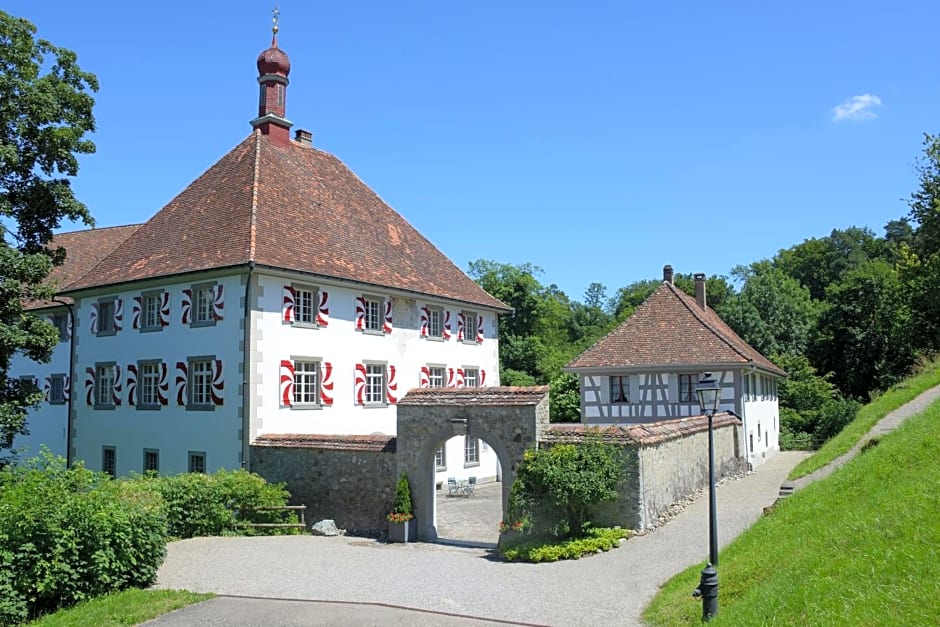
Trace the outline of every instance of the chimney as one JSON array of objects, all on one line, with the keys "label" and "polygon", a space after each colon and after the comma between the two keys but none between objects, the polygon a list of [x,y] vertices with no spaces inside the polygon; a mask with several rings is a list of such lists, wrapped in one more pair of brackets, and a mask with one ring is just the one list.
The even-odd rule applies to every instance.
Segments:
[{"label": "chimney", "polygon": [[302,145],[309,146],[313,146],[313,137],[312,132],[302,129],[295,129],[295,141]]},{"label": "chimney", "polygon": [[673,284],[673,269],[671,265],[665,265],[663,268],[663,282]]},{"label": "chimney", "polygon": [[705,273],[697,273],[694,275],[695,287],[695,297],[698,304],[703,310],[707,308],[706,292],[705,277]]}]

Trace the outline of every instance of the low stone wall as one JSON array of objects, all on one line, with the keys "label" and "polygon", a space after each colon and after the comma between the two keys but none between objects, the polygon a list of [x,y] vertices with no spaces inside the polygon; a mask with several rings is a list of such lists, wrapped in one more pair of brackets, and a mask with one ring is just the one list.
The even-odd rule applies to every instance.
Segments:
[{"label": "low stone wall", "polygon": [[332,436],[288,434],[258,437],[251,449],[251,470],[271,482],[286,482],[293,503],[306,505],[306,521],[311,524],[323,519],[331,519],[348,534],[377,537],[387,530],[386,516],[393,505],[396,481],[396,438],[385,436]]},{"label": "low stone wall", "polygon": [[[561,443],[579,443],[591,435],[600,435],[603,441],[622,448],[624,477],[618,501],[601,505],[596,514],[597,523],[604,525],[618,525],[632,529],[644,529],[654,526],[671,505],[687,497],[708,484],[708,420],[703,416],[627,426],[597,426],[578,424],[549,426],[539,445],[546,446]],[[716,479],[736,474],[743,469],[743,460],[739,448],[740,421],[731,415],[723,414],[714,418],[716,461]]]}]

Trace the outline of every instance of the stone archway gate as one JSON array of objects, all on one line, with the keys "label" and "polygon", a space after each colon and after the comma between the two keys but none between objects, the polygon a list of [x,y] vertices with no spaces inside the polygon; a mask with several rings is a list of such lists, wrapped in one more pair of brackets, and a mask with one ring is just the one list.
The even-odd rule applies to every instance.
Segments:
[{"label": "stone archway gate", "polygon": [[515,478],[515,470],[526,449],[534,448],[549,424],[549,388],[545,386],[525,387],[453,388],[427,388],[410,390],[399,402],[397,409],[397,447],[396,462],[398,475],[407,472],[411,485],[419,540],[431,541],[437,538],[433,519],[435,486],[434,454],[441,443],[454,436],[464,435],[485,440],[497,455],[502,469],[502,494],[503,512],[507,507],[510,489]]}]

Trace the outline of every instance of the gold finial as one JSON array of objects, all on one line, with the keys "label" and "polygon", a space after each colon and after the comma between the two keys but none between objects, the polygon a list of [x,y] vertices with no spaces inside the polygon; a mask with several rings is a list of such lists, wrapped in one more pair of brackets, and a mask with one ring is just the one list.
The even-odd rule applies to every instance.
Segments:
[{"label": "gold finial", "polygon": [[276,4],[272,12],[273,16],[272,20],[273,24],[272,31],[275,36],[279,30],[279,16],[280,12],[278,7]]}]

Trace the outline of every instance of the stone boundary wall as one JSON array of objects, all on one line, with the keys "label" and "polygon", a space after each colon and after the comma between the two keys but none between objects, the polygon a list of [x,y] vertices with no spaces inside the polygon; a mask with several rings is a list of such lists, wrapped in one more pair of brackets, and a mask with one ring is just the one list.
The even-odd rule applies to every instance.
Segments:
[{"label": "stone boundary wall", "polygon": [[397,479],[396,466],[396,438],[387,436],[288,435],[260,436],[251,447],[251,470],[271,482],[285,482],[291,494],[291,504],[306,504],[306,521],[311,525],[323,519],[331,519],[349,535],[379,537],[387,532],[386,516],[392,507]]},{"label": "stone boundary wall", "polygon": [[[600,506],[597,515],[598,524],[617,525],[632,529],[652,528],[671,505],[689,496],[708,484],[708,419],[700,416],[644,424],[602,426],[578,424],[552,424],[543,436],[540,445],[547,446],[562,443],[580,443],[589,437],[599,435],[604,442],[622,447],[624,458],[624,477],[618,501]],[[713,418],[716,455],[716,479],[739,473],[745,467],[740,445],[740,420],[729,414],[719,414]]]}]

